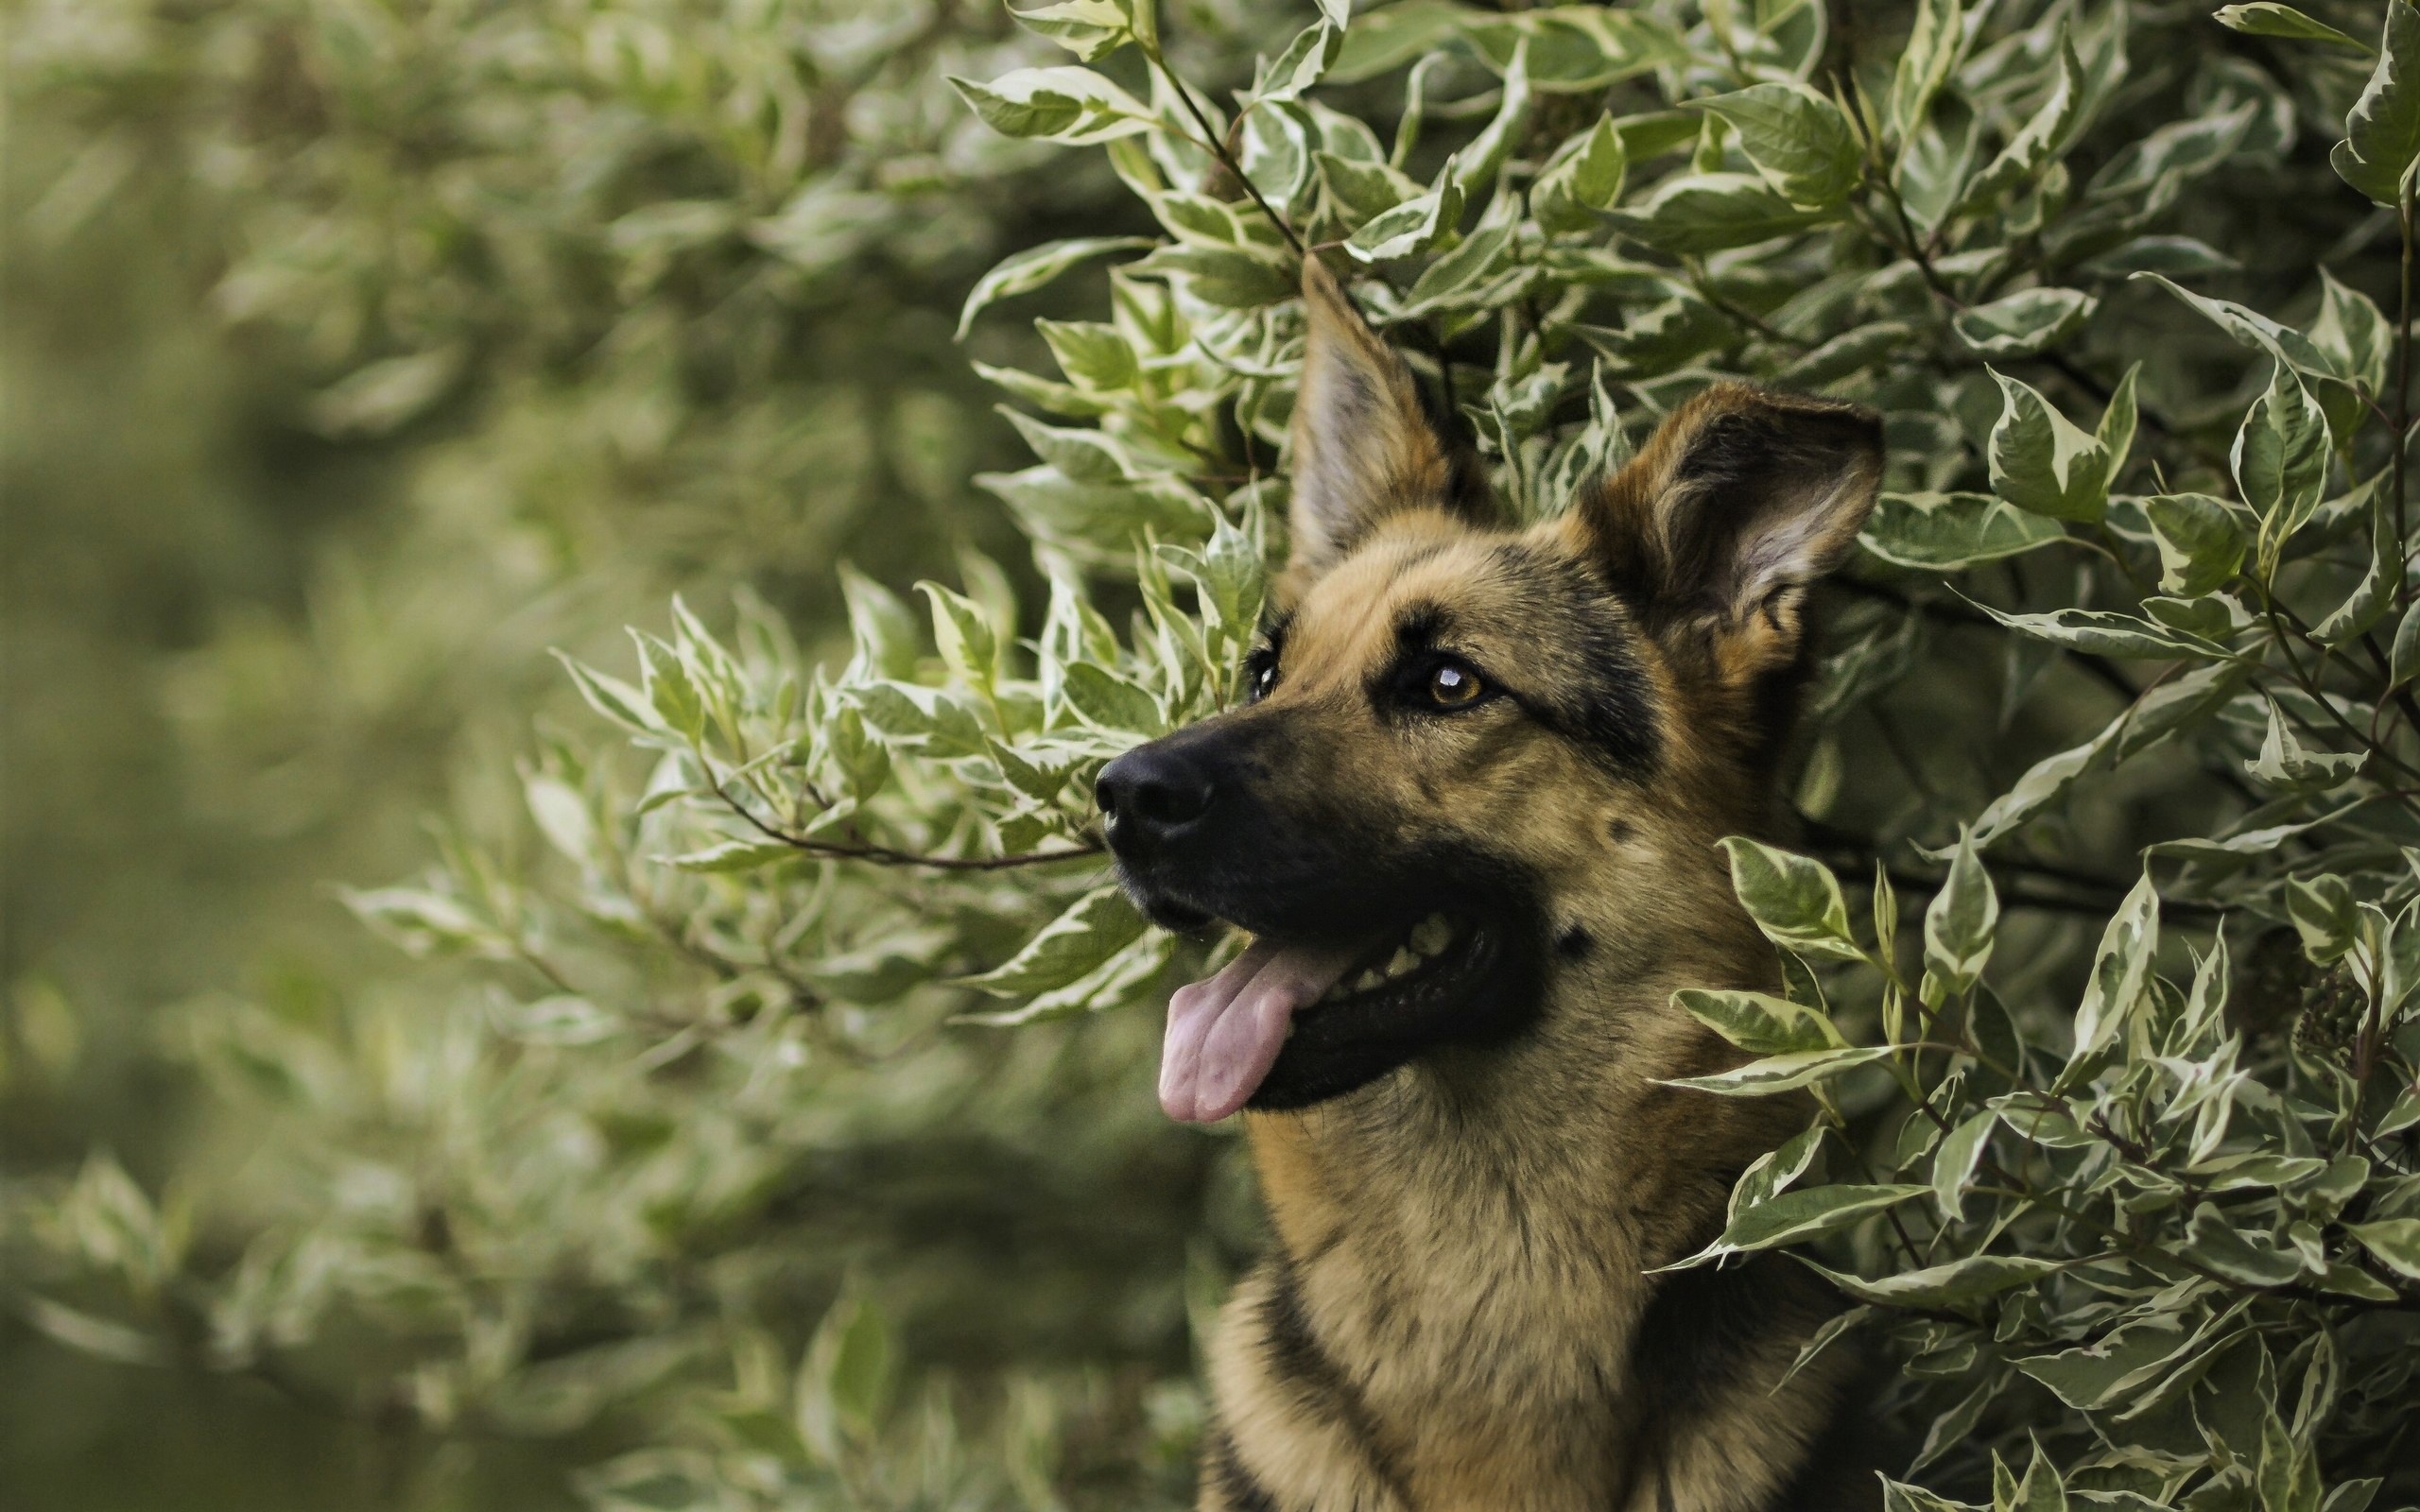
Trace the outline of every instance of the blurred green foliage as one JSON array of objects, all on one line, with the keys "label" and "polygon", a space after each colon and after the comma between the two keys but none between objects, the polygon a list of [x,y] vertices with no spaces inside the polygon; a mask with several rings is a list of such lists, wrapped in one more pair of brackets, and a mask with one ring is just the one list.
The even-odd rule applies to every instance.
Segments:
[{"label": "blurred green foliage", "polygon": [[[951,332],[971,281],[1009,248],[1137,218],[1106,169],[1076,173],[969,120],[940,75],[999,70],[1040,50],[989,8],[954,5],[61,5],[15,8],[8,164],[7,1029],[0,1039],[0,1180],[20,1191],[104,1150],[192,1222],[176,1259],[209,1275],[342,1190],[366,1225],[416,1224],[458,1191],[422,1192],[428,1118],[495,1117],[406,1084],[466,1051],[460,980],[410,964],[359,929],[328,885],[405,873],[431,854],[426,817],[492,836],[518,807],[530,724],[576,707],[546,647],[606,655],[631,611],[687,584],[720,601],[746,583],[810,638],[836,619],[838,558],[892,580],[948,571],[959,547],[1011,551],[1014,533],[968,478],[1020,455]],[[633,1260],[581,1227],[520,1210],[495,1216],[608,1280],[574,1297],[530,1255],[508,1263],[560,1315],[498,1297],[475,1318],[404,1314],[279,1324],[317,1341],[283,1367],[220,1375],[248,1347],[211,1336],[182,1295],[148,1296],[136,1316],[176,1339],[167,1368],[87,1367],[14,1302],[0,1324],[0,1458],[22,1491],[52,1504],[519,1504],[569,1498],[565,1470],[641,1434],[632,1416],[569,1448],[422,1423],[449,1389],[368,1380],[364,1339],[387,1338],[398,1383],[446,1335],[562,1356],[626,1333]],[[1200,1207],[1202,1158],[1133,1117],[1136,1138],[1067,1147],[1011,1114],[942,1116],[974,1097],[972,1068],[926,1061],[905,1074],[890,1113],[798,1132],[715,1200],[758,1204],[683,1265],[786,1233],[763,1314],[803,1339],[849,1270],[906,1250],[921,1269],[889,1271],[927,1358],[985,1364],[1036,1355],[1183,1366],[1171,1301],[1135,1300],[1129,1319],[1057,1327],[1105,1280],[1172,1295]],[[659,1323],[731,1305],[687,1274],[653,1278]],[[366,1143],[339,1157],[331,1129],[275,1111],[303,1084]],[[579,1210],[597,1193],[530,1171],[514,1178]],[[1097,1181],[1144,1187],[1141,1208],[1095,1210]],[[663,1349],[621,1368],[638,1386],[682,1362]],[[577,1402],[547,1408],[546,1435],[577,1434],[588,1415]],[[681,1187],[692,1144],[661,1157],[655,1183]],[[13,1208],[9,1268],[28,1278]],[[1055,1289],[1058,1312],[1006,1303]],[[624,1136],[651,1151],[652,1115]]]},{"label": "blurred green foliage", "polygon": [[1901,1374],[1879,1410],[1923,1444],[1905,1474],[1972,1502],[2351,1511],[2411,1485],[2420,836],[2402,392],[2420,11],[2366,6],[1673,0],[1557,8],[1066,0],[1024,17],[953,3],[60,4],[21,10],[11,67],[9,782],[0,1450],[61,1504],[1043,1507],[1182,1505],[1201,1412],[1188,1337],[1255,1231],[1233,1142],[1166,1129],[1141,1094],[1162,991],[1204,948],[1148,932],[1099,868],[1089,779],[1110,754],[1228,702],[1280,537],[1301,244],[1318,244],[1470,426],[1510,509],[1544,517],[1715,375],[1839,391],[1888,415],[1889,490],[1841,590],[1793,793],[1812,858],[1736,846],[1739,896],[1785,954],[1791,998],[1685,993],[1678,1005],[1760,1060],[1701,1084],[1710,1095],[1818,1087],[1824,1117],[1745,1178],[1707,1255],[1811,1244]]}]

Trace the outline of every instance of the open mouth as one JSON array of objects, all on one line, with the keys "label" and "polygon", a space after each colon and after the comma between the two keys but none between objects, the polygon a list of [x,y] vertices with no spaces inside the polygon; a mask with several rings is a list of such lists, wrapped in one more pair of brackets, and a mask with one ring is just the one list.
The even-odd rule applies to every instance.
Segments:
[{"label": "open mouth", "polygon": [[1508,948],[1513,933],[1500,919],[1441,908],[1417,914],[1412,921],[1340,941],[1290,941],[1261,936],[1216,975],[1180,989],[1170,1003],[1160,1085],[1164,1109],[1180,1122],[1213,1122],[1245,1107],[1273,1111],[1302,1108],[1359,1087],[1441,1042],[1498,1040],[1517,1028],[1535,995],[1535,973],[1517,965],[1532,954]]},{"label": "open mouth", "polygon": [[1421,974],[1437,966],[1459,939],[1467,945],[1472,930],[1467,921],[1459,930],[1443,912],[1429,913],[1390,948],[1384,941],[1338,976],[1307,1012],[1322,1006],[1405,989]]}]

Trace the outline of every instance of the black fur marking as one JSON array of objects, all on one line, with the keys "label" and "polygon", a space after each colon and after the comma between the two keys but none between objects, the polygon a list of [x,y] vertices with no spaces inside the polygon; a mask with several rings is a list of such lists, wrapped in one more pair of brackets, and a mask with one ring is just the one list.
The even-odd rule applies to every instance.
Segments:
[{"label": "black fur marking", "polygon": [[1241,1464],[1232,1439],[1222,1426],[1214,1426],[1203,1450],[1202,1473],[1217,1488],[1229,1512],[1280,1512],[1276,1501]]},{"label": "black fur marking", "polygon": [[1401,1479],[1378,1444],[1370,1414],[1357,1387],[1341,1371],[1311,1332],[1292,1266],[1280,1251],[1270,1263],[1270,1289],[1262,1304],[1261,1319],[1270,1369],[1279,1377],[1302,1383],[1308,1400],[1330,1406],[1340,1428],[1369,1455],[1375,1473],[1402,1496]]},{"label": "black fur marking", "polygon": [[1276,614],[1265,621],[1262,629],[1262,636],[1272,655],[1281,655],[1293,622],[1293,614],[1289,611]]},{"label": "black fur marking", "polygon": [[1766,1255],[1731,1268],[1700,1267],[1674,1273],[1660,1285],[1634,1336],[1632,1350],[1632,1379],[1652,1383],[1668,1417],[1683,1416],[1739,1383],[1759,1353],[1775,1337],[1803,1335],[1839,1309],[1837,1301],[1806,1272],[1777,1256]]},{"label": "black fur marking", "polygon": [[1397,612],[1394,627],[1394,635],[1401,654],[1413,654],[1433,649],[1451,633],[1453,621],[1443,606],[1427,601],[1414,601],[1402,606]]},{"label": "black fur marking", "polygon": [[1523,691],[1522,701],[1535,718],[1585,748],[1617,772],[1634,775],[1652,768],[1660,747],[1660,733],[1646,678],[1631,642],[1633,618],[1626,603],[1583,565],[1516,541],[1497,546],[1495,555],[1501,574],[1523,588],[1525,601],[1543,621],[1534,644],[1554,655],[1555,665],[1543,667]]},{"label": "black fur marking", "polygon": [[1556,938],[1555,949],[1557,954],[1568,960],[1583,959],[1594,948],[1594,939],[1584,928],[1574,926]]}]

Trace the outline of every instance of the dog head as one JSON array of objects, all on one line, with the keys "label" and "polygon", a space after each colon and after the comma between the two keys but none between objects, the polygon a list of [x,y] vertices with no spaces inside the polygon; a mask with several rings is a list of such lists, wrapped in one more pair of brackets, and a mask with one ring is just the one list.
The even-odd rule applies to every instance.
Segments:
[{"label": "dog head", "polygon": [[1704,897],[1715,838],[1759,825],[1808,658],[1807,588],[1846,552],[1872,506],[1883,465],[1879,420],[1862,407],[1720,383],[1673,412],[1634,459],[1548,523],[1512,531],[1495,521],[1475,464],[1429,424],[1406,365],[1361,320],[1316,260],[1305,266],[1308,346],[1292,423],[1291,556],[1263,643],[1248,664],[1248,703],[1125,754],[1103,769],[1096,791],[1125,885],[1158,923],[1185,930],[1224,919],[1255,936],[1242,957],[1172,1001],[1161,1095],[1173,1117],[1215,1120],[1239,1108],[1295,1108],[1349,1091],[1440,1046],[1500,1044],[1533,1022],[1564,959]]}]

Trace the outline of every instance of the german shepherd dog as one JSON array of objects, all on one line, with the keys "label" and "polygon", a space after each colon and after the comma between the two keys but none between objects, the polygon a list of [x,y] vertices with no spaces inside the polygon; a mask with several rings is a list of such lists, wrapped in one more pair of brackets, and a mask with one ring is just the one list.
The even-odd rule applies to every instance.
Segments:
[{"label": "german shepherd dog", "polygon": [[1776,764],[1808,664],[1808,585],[1846,552],[1876,498],[1883,456],[1878,418],[1861,407],[1720,383],[1673,412],[1634,459],[1550,521],[1518,532],[1495,525],[1477,466],[1426,419],[1412,375],[1314,259],[1305,266],[1308,347],[1292,424],[1291,554],[1241,707],[1126,753],[1102,770],[1097,795],[1124,883],[1158,924],[1185,931],[1225,921],[1252,936],[1237,959],[1170,1002],[1159,1091],[1170,1117],[1205,1123],[1242,1110],[1275,1243],[1225,1305],[1207,1367],[1217,1405],[1201,1469],[1201,1512],[1756,1512],[1878,1503],[1835,1420],[1848,1368],[1830,1355],[1778,1385],[1836,1302],[1789,1261],[1654,1275],[1719,1232],[1736,1176],[1806,1122],[1809,1104],[1717,1097],[1658,1085],[1743,1058],[1669,1002],[1680,987],[1772,988],[1776,959],[1733,898],[1717,840],[1768,829]]}]

